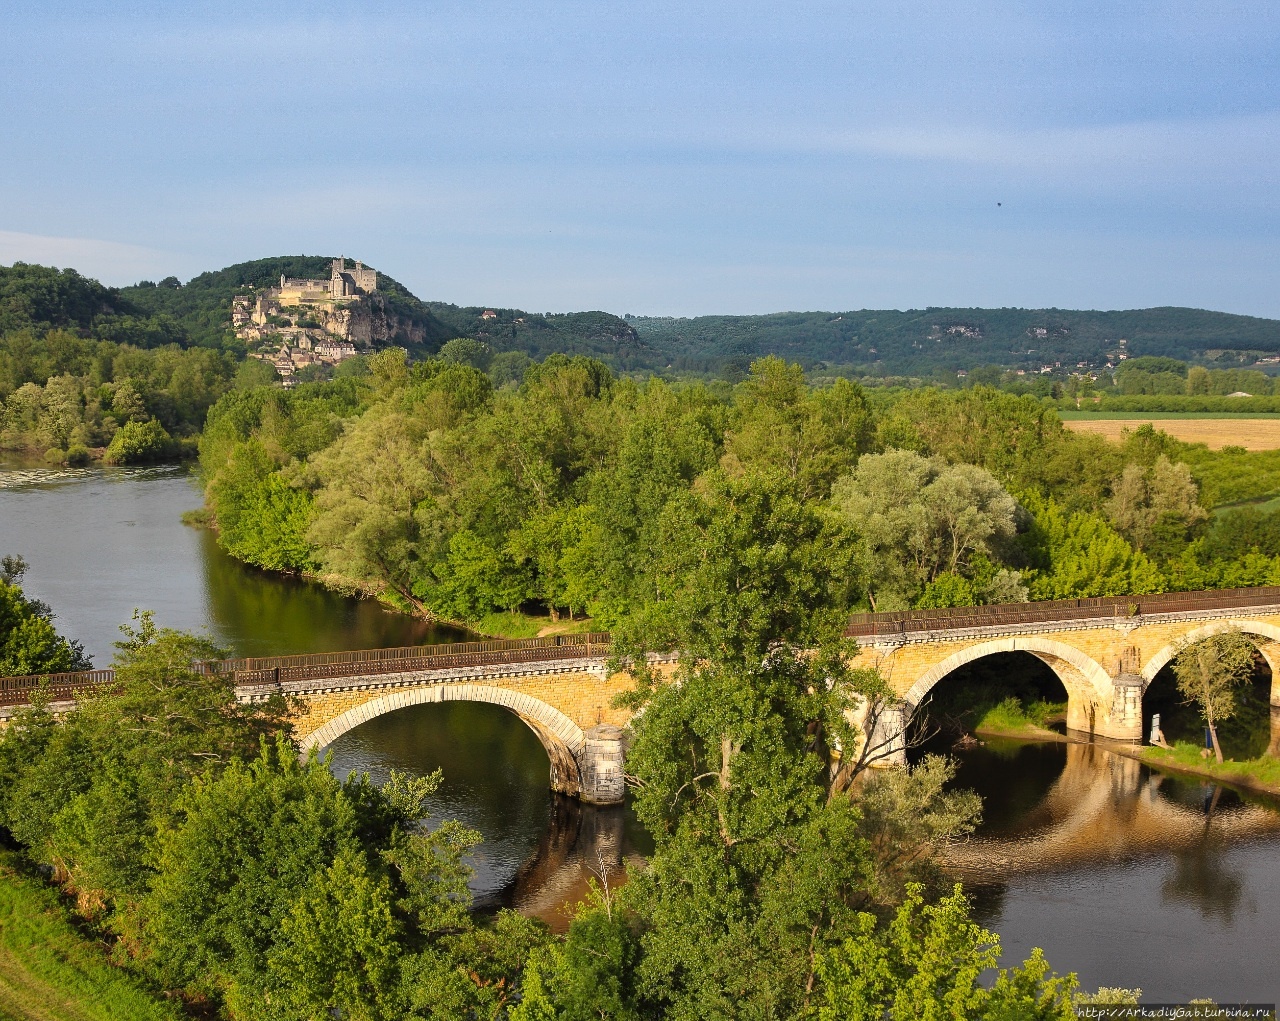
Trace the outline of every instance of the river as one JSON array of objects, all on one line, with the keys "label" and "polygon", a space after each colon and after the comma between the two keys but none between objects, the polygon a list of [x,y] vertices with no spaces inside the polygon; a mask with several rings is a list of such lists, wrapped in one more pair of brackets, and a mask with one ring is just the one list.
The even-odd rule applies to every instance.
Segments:
[{"label": "river", "polygon": [[[1274,944],[1280,929],[1280,811],[1273,801],[1158,772],[1093,745],[991,741],[961,753],[957,784],[977,790],[984,798],[984,822],[972,838],[952,849],[951,866],[974,895],[981,922],[1002,935],[1006,963],[1016,963],[1040,945],[1055,969],[1076,971],[1084,986],[1140,986],[1146,1000],[1174,1002],[1205,995],[1221,1001],[1280,999]],[[19,553],[30,563],[25,589],[53,606],[60,630],[83,643],[98,665],[107,665],[118,628],[138,608],[153,609],[162,625],[205,632],[235,655],[264,655],[457,640],[459,635],[390,613],[370,601],[347,598],[243,566],[219,551],[211,533],[181,525],[181,513],[201,505],[199,489],[185,469],[43,469],[0,466],[0,554]],[[564,927],[564,905],[581,897],[593,870],[639,859],[650,847],[628,808],[588,809],[548,793],[546,755],[536,737],[516,718],[496,706],[447,703],[405,709],[362,725],[334,742],[332,766],[340,775],[357,768],[383,778],[394,768],[422,773],[442,769],[444,781],[429,805],[435,819],[454,817],[483,833],[473,886],[480,906],[510,905]]]}]

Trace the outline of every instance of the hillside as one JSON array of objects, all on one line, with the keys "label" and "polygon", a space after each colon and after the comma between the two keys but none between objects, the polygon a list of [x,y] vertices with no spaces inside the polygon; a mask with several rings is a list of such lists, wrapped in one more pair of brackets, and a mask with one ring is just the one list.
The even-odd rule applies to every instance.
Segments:
[{"label": "hillside", "polygon": [[754,316],[708,316],[684,319],[647,317],[628,318],[640,338],[677,369],[714,372],[771,352],[812,367],[823,365],[869,375],[927,375],[987,365],[1032,369],[1048,364],[1101,366],[1121,355],[1161,355],[1222,366],[1248,364],[1280,352],[1280,321],[1184,308],[1163,308],[1108,312],[1059,310],[930,308],[925,310],[786,313]]},{"label": "hillside", "polygon": [[[418,298],[394,278],[379,270],[377,306],[390,325],[388,335],[423,356],[455,337],[475,337],[497,352],[521,351],[538,360],[553,352],[592,355],[623,371],[670,371],[737,375],[762,354],[776,354],[810,367],[866,376],[945,376],[987,365],[1033,370],[1060,362],[1063,369],[1119,364],[1120,356],[1157,355],[1223,368],[1255,365],[1280,368],[1280,321],[1194,309],[1173,307],[1109,312],[1060,310],[935,308],[903,311],[794,312],[749,316],[706,316],[693,318],[619,317],[602,311],[544,314],[494,306],[462,306]],[[331,257],[294,255],[252,260],[201,274],[183,284],[175,277],[113,289],[75,272],[19,263],[0,269],[0,334],[22,329],[68,328],[87,336],[153,347],[166,343],[244,351],[230,331],[230,304],[236,294],[275,283],[281,274],[302,277],[326,276]]]}]

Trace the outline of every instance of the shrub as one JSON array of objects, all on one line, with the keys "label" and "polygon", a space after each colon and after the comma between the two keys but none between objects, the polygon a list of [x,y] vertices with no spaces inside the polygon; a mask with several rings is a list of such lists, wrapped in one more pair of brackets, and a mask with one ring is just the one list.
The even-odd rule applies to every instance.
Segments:
[{"label": "shrub", "polygon": [[158,421],[152,419],[144,422],[127,422],[116,434],[107,448],[104,457],[106,463],[115,465],[141,463],[160,460],[173,455],[174,443],[168,433]]}]

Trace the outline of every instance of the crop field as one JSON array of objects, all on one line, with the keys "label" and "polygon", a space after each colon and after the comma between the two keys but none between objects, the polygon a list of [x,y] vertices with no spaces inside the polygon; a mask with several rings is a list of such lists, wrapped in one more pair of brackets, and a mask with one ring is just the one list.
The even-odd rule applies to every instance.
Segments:
[{"label": "crop field", "polygon": [[1192,443],[1204,443],[1213,451],[1228,446],[1238,446],[1251,451],[1280,450],[1280,417],[1234,417],[1135,415],[1122,417],[1070,417],[1063,422],[1066,427],[1075,431],[1096,433],[1110,440],[1120,441],[1125,430],[1134,430],[1145,422],[1179,440]]}]

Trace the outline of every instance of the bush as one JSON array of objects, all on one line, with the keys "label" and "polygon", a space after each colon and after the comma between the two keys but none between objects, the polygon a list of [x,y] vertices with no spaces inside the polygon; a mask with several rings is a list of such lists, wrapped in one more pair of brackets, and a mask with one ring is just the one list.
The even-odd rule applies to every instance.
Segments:
[{"label": "bush", "polygon": [[87,447],[79,444],[73,444],[66,453],[65,463],[71,466],[83,466],[89,463],[91,459],[91,454]]},{"label": "bush", "polygon": [[105,463],[117,465],[151,462],[166,459],[174,454],[174,441],[158,421],[152,419],[144,422],[127,422],[116,434],[107,448],[104,457]]}]

